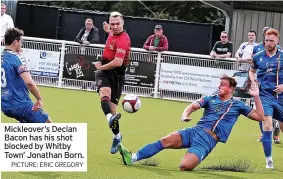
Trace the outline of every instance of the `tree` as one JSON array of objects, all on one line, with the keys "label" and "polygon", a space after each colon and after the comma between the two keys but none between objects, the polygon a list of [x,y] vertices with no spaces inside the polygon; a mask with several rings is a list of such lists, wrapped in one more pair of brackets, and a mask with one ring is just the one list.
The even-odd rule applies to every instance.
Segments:
[{"label": "tree", "polygon": [[177,20],[191,22],[205,23],[209,23],[224,24],[225,20],[224,15],[220,11],[216,9],[206,5],[199,1],[172,1],[170,2],[158,1],[99,1],[28,1],[25,3],[32,4],[37,4],[51,6],[57,6],[61,8],[72,8],[88,10],[100,11],[104,12],[119,11],[126,16],[131,16],[146,17],[160,19]]}]

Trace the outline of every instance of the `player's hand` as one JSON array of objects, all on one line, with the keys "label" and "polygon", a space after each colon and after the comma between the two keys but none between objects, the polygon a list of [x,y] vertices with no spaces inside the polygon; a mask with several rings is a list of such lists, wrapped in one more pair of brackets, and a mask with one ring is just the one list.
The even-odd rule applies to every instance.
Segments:
[{"label": "player's hand", "polygon": [[274,90],[273,91],[279,94],[281,94],[283,91],[283,84],[275,86],[277,88]]},{"label": "player's hand", "polygon": [[41,99],[38,99],[40,100],[36,100],[38,101],[33,105],[32,110],[37,111],[41,109],[42,109],[43,105],[43,103]]},{"label": "player's hand", "polygon": [[249,94],[254,97],[259,96],[259,89],[257,81],[252,81],[251,84],[251,86],[249,90]]},{"label": "player's hand", "polygon": [[190,118],[182,116],[180,120],[182,121],[180,122],[188,122],[192,120],[192,118]]},{"label": "player's hand", "polygon": [[97,70],[101,70],[101,66],[102,66],[101,62],[97,62],[94,64]]},{"label": "player's hand", "polygon": [[104,20],[103,24],[103,28],[106,33],[109,33],[110,31],[110,25],[106,22]]}]

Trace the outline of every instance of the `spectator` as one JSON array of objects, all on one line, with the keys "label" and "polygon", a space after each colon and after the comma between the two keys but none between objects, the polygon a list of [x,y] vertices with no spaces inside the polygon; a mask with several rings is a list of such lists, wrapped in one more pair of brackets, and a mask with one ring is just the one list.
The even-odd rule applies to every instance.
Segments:
[{"label": "spectator", "polygon": [[79,33],[75,39],[75,41],[81,44],[87,45],[92,44],[99,43],[99,29],[97,27],[93,26],[93,20],[89,18],[85,20],[85,27],[81,29]]},{"label": "spectator", "polygon": [[3,41],[5,34],[6,30],[9,28],[14,28],[14,24],[13,20],[10,15],[7,15],[6,12],[6,5],[3,3],[1,3],[1,42]]},{"label": "spectator", "polygon": [[222,33],[221,31],[221,35],[220,37],[221,41],[217,41],[214,46],[210,54],[211,57],[216,58],[231,58],[233,47],[233,46],[232,42],[228,41],[228,36],[227,32],[223,31]]},{"label": "spectator", "polygon": [[248,42],[245,42],[241,44],[235,55],[235,56],[239,63],[241,63],[239,67],[239,70],[246,71],[250,70],[249,69],[249,62],[251,61],[253,53],[253,50],[254,46],[259,45],[255,42],[256,38],[256,32],[254,31],[249,31],[248,34]]},{"label": "spectator", "polygon": [[156,25],[155,28],[155,34],[151,35],[146,41],[143,47],[145,49],[151,51],[167,51],[168,49],[168,42],[167,37],[163,35],[163,29],[161,25]]}]

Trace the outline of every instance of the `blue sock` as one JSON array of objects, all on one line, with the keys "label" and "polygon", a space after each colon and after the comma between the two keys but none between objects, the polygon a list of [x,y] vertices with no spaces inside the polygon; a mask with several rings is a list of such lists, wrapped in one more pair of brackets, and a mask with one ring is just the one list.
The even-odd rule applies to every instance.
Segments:
[{"label": "blue sock", "polygon": [[272,131],[263,131],[262,141],[264,152],[266,157],[271,157],[272,151]]},{"label": "blue sock", "polygon": [[153,156],[159,152],[164,149],[162,145],[160,140],[157,141],[157,142],[149,144],[140,149],[136,154],[137,156],[137,161],[144,159],[149,158]]},{"label": "blue sock", "polygon": [[261,130],[261,134],[263,134],[263,131],[262,122],[259,122],[260,130]]}]

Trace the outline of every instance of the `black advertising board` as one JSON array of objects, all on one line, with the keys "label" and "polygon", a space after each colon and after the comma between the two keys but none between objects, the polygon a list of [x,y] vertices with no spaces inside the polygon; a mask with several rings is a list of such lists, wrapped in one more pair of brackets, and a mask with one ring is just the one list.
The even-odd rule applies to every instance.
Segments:
[{"label": "black advertising board", "polygon": [[[95,73],[96,69],[93,63],[98,61],[98,60],[97,56],[80,55],[70,54],[66,54],[64,60],[64,65],[63,78],[82,80],[91,81],[95,81]],[[154,87],[156,65],[155,63],[140,61],[133,61],[131,60],[129,65],[127,66],[125,74],[125,85],[145,87]]]},{"label": "black advertising board", "polygon": [[63,78],[76,79],[78,80],[95,81],[95,73],[96,69],[93,63],[98,61],[97,58],[97,56],[79,55],[71,54],[65,54],[64,61],[64,65]]},{"label": "black advertising board", "polygon": [[136,86],[145,87],[149,87],[153,88],[154,86],[155,77],[156,65],[155,63],[140,61],[135,61],[131,60],[129,65],[126,70],[125,77],[125,85]]}]

